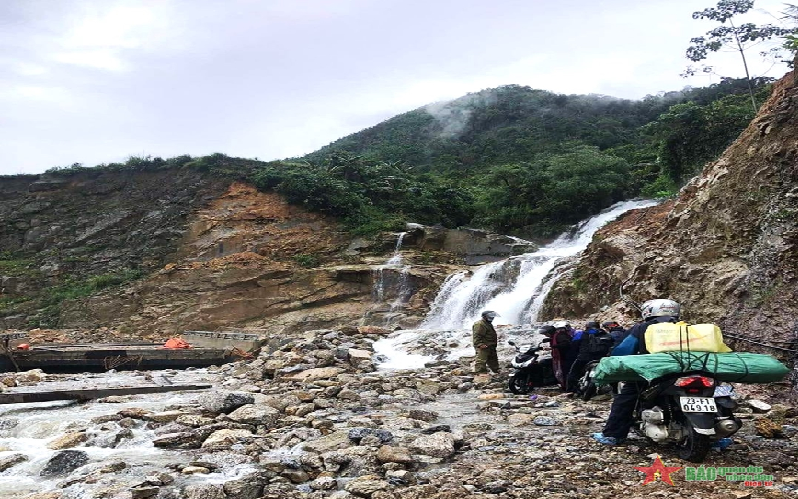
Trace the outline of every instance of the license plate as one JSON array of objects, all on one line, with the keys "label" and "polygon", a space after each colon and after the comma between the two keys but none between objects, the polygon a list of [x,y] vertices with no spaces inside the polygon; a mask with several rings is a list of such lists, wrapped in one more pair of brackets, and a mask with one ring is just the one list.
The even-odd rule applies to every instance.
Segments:
[{"label": "license plate", "polygon": [[708,397],[680,397],[680,405],[683,412],[718,412],[714,398]]}]

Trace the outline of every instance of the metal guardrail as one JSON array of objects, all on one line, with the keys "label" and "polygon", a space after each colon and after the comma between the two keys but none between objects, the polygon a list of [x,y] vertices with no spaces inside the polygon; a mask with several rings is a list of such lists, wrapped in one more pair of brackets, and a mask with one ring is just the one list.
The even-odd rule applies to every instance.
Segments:
[{"label": "metal guardrail", "polygon": [[0,341],[9,340],[14,339],[27,338],[28,336],[27,332],[18,332],[14,333],[0,333]]},{"label": "metal guardrail", "polygon": [[255,341],[259,340],[259,335],[255,334],[245,333],[203,331],[202,331],[186,331],[181,334],[206,338],[221,339],[236,340]]}]

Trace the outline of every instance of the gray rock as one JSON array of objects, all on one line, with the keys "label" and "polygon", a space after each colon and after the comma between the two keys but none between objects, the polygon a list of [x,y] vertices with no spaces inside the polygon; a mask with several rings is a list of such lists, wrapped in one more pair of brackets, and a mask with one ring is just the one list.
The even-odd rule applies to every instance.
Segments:
[{"label": "gray rock", "polygon": [[412,452],[429,456],[443,458],[449,457],[455,453],[455,447],[454,449],[455,439],[451,433],[445,432],[440,432],[429,435],[422,435],[412,442],[409,447]]},{"label": "gray rock", "polygon": [[279,419],[280,413],[277,409],[267,406],[257,406],[252,404],[248,404],[240,407],[229,414],[227,417],[234,421],[245,424],[262,425],[273,428]]},{"label": "gray rock", "polygon": [[409,464],[415,462],[407,448],[395,446],[384,445],[378,449],[376,456],[377,460],[383,463],[392,463]]},{"label": "gray rock", "polygon": [[356,478],[348,483],[344,487],[346,491],[360,497],[371,497],[376,491],[385,491],[390,489],[391,485],[377,476],[373,475],[365,475]]},{"label": "gray rock", "polygon": [[222,484],[212,484],[202,483],[204,484],[189,485],[184,489],[185,499],[227,499]]},{"label": "gray rock", "polygon": [[358,443],[364,438],[368,436],[374,436],[378,438],[380,442],[384,444],[392,441],[394,437],[393,433],[387,430],[359,427],[361,428],[353,428],[349,430],[348,435],[349,439]]},{"label": "gray rock", "polygon": [[254,403],[254,397],[251,393],[239,392],[233,392],[215,391],[204,394],[198,400],[199,404],[205,409],[211,412],[220,413],[229,413],[242,406]]},{"label": "gray rock", "polygon": [[142,485],[144,486],[138,486],[130,489],[132,499],[146,499],[156,497],[160,491],[160,487],[156,486]]},{"label": "gray rock", "polygon": [[533,424],[540,426],[553,426],[558,424],[556,420],[550,417],[544,416],[538,416],[533,419]]},{"label": "gray rock", "polygon": [[227,499],[256,499],[260,497],[263,491],[264,486],[256,477],[250,476],[226,482],[222,487]]},{"label": "gray rock", "polygon": [[88,454],[84,451],[74,450],[63,450],[55,454],[47,463],[39,475],[44,477],[65,475],[83,466],[89,462]]}]

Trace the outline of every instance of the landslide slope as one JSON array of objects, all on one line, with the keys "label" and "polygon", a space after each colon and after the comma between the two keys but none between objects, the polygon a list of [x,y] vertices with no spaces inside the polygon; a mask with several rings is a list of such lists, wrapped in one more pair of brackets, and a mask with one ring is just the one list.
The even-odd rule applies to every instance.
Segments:
[{"label": "landslide slope", "polygon": [[[187,168],[172,168],[150,171],[96,169],[73,172],[0,178],[0,219],[0,329],[54,328],[104,331],[106,337],[158,338],[192,329],[267,328],[274,332],[358,323],[366,311],[378,306],[372,298],[376,268],[390,256],[396,242],[396,234],[386,234],[384,239],[362,240],[351,250],[353,237],[334,218],[289,204],[279,193],[258,191],[253,185]],[[402,312],[421,311],[448,271],[448,266],[418,265],[404,279],[413,296]],[[398,269],[388,269],[382,275],[397,273]],[[387,292],[385,301],[396,297]]]},{"label": "landslide slope", "polygon": [[705,166],[703,172],[680,191],[678,198],[660,206],[633,212],[599,231],[582,257],[550,293],[544,309],[545,316],[582,316],[595,313],[604,306],[613,306],[600,314],[604,317],[625,312],[631,318],[633,310],[618,302],[618,287],[629,277],[626,292],[637,301],[668,296],[683,303],[689,320],[717,322],[727,331],[753,338],[767,338],[771,340],[794,340],[798,302],[798,89],[791,73],[775,84],[772,95],[752,122],[718,160]]}]

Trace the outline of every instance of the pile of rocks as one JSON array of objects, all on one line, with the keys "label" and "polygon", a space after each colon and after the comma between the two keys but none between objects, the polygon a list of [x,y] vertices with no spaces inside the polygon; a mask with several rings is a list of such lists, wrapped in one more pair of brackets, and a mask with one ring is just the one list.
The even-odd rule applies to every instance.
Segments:
[{"label": "pile of rocks", "polygon": [[[194,403],[156,411],[126,409],[94,423],[113,423],[114,431],[106,439],[121,439],[119,426],[145,426],[154,432],[154,446],[174,452],[175,460],[162,471],[122,490],[107,486],[103,498],[239,499],[277,498],[472,499],[488,497],[525,498],[543,494],[553,497],[635,497],[642,476],[634,467],[650,466],[656,452],[670,466],[689,466],[664,448],[650,446],[645,440],[632,437],[628,445],[609,449],[590,440],[589,433],[599,431],[610,407],[606,400],[583,402],[562,397],[556,390],[544,390],[531,397],[504,394],[504,379],[472,376],[460,363],[443,363],[417,371],[377,371],[372,364],[372,343],[378,336],[357,331],[312,331],[248,362],[219,367],[220,388],[202,395]],[[796,412],[789,408],[780,409],[781,440],[758,436],[753,421],[769,415],[754,413],[755,402],[743,417],[749,420],[737,443],[722,453],[714,452],[708,457],[707,466],[763,466],[782,481],[767,492],[775,498],[798,492]],[[694,497],[709,493],[745,498],[737,482],[686,483],[680,471],[676,488],[667,490],[671,497]],[[99,480],[113,463],[106,463],[104,469],[90,465],[77,468],[64,482]],[[658,484],[638,492],[643,497],[670,486]],[[117,463],[117,473],[125,473],[125,463]],[[96,428],[91,439],[104,438]],[[64,462],[78,463],[76,454]],[[78,448],[61,452],[83,452]]]}]

